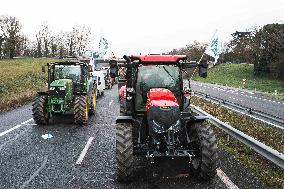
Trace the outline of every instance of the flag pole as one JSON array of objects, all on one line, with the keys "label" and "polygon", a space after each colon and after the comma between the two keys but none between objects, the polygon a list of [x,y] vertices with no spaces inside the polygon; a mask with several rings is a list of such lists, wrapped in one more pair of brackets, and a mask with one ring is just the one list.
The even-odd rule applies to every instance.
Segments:
[{"label": "flag pole", "polygon": [[[217,32],[217,30],[215,30],[215,32],[213,36],[212,36],[209,44],[208,43],[201,57],[197,63],[197,65],[199,65],[208,47],[211,42],[216,34]],[[196,66],[190,78],[190,80],[191,80],[195,73],[197,69],[197,68]]]}]

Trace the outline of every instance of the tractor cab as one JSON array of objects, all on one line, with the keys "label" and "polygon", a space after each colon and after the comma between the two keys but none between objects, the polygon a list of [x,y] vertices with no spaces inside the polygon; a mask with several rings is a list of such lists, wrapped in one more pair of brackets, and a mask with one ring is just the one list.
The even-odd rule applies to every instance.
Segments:
[{"label": "tractor cab", "polygon": [[[121,82],[127,87],[122,88],[125,92],[120,91],[119,94],[126,94],[126,98],[120,97],[120,99],[126,99],[125,105],[127,106],[123,109],[127,111],[122,114],[144,114],[146,110],[146,104],[148,96],[150,89],[160,88],[167,89],[175,96],[179,105],[180,111],[184,108],[186,99],[184,96],[185,93],[183,84],[182,71],[187,68],[199,67],[199,74],[202,68],[202,74],[206,73],[207,69],[206,65],[199,65],[191,63],[186,62],[187,57],[183,55],[146,55],[144,56],[140,55],[136,56],[134,55],[129,57],[126,57],[127,61],[126,68],[126,73],[127,79]],[[124,85],[120,84],[119,83],[119,87]]]}]

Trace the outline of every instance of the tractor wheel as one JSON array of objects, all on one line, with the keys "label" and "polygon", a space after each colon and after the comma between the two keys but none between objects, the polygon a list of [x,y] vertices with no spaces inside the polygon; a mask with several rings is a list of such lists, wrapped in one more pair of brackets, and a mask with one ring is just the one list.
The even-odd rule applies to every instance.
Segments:
[{"label": "tractor wheel", "polygon": [[94,91],[91,97],[90,108],[90,114],[94,114],[95,112],[96,106],[96,102],[97,96],[96,95],[96,91]]},{"label": "tractor wheel", "polygon": [[123,182],[130,181],[132,177],[133,167],[133,151],[132,130],[132,125],[128,123],[118,123],[116,126],[116,155],[117,167],[116,172],[118,181]]},{"label": "tractor wheel", "polygon": [[203,180],[209,180],[213,179],[216,174],[217,164],[217,144],[215,135],[211,125],[204,123],[200,123],[202,124],[195,124],[192,126],[191,137],[192,135],[192,140],[194,143],[194,150],[197,150],[197,152],[191,163],[191,166],[193,173],[198,179]]},{"label": "tractor wheel", "polygon": [[88,101],[88,97],[83,95],[79,95],[81,96],[75,96],[74,109],[74,119],[75,123],[81,126],[87,126],[88,122],[89,106]]},{"label": "tractor wheel", "polygon": [[36,124],[39,125],[47,125],[49,122],[50,115],[47,109],[48,103],[48,97],[45,95],[38,95],[35,99],[32,105],[32,112],[33,118]]}]

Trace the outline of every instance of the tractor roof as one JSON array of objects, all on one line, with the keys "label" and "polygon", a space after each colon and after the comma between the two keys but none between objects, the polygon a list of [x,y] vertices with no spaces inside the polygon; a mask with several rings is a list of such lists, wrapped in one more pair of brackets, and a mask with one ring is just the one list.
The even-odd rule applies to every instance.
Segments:
[{"label": "tractor roof", "polygon": [[186,55],[131,55],[130,58],[132,61],[137,60],[139,60],[139,62],[153,62],[151,63],[158,62],[170,62],[174,63],[175,62],[179,62],[181,60],[185,61],[187,59]]}]

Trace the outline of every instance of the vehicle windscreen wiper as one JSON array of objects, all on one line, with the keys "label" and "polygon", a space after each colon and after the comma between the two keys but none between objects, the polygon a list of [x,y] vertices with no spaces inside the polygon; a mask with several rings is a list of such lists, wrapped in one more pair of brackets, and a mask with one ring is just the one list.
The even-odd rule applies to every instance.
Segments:
[{"label": "vehicle windscreen wiper", "polygon": [[163,65],[163,68],[166,72],[171,78],[174,82],[175,80],[173,77],[165,67]]}]

